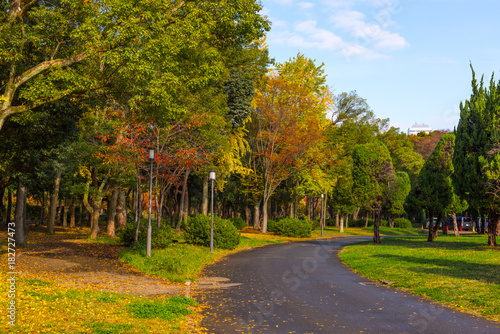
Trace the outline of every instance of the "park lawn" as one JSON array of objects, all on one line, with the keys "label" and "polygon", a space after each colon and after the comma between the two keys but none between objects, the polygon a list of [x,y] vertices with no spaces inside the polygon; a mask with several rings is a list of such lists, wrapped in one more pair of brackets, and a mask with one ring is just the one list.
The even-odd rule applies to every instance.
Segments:
[{"label": "park lawn", "polygon": [[[5,333],[128,333],[188,333],[200,319],[197,303],[191,299],[180,297],[167,298],[163,297],[142,298],[138,296],[71,288],[58,284],[39,280],[25,279],[18,275],[15,286],[16,293],[15,327],[10,326],[6,320],[5,313],[0,326],[0,332]],[[2,309],[7,310],[7,284],[1,284],[0,293],[1,297],[0,302]],[[148,318],[144,318],[141,309],[153,310]],[[1,271],[0,278],[4,283],[7,278],[5,271]]]},{"label": "park lawn", "polygon": [[461,311],[490,319],[496,321],[500,321],[500,249],[487,246],[487,236],[470,234],[457,237],[450,235],[441,235],[432,243],[427,242],[427,237],[406,237],[384,238],[379,246],[369,242],[350,245],[340,252],[341,260],[362,276],[378,281],[390,282],[392,286],[422,297],[430,299]]}]

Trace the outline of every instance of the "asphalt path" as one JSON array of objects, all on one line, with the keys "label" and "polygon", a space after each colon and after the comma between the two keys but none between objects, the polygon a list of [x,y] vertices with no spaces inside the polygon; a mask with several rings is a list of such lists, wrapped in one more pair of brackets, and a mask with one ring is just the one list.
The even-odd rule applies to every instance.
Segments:
[{"label": "asphalt path", "polygon": [[336,239],[308,241],[267,246],[234,254],[208,267],[205,271],[205,276],[222,278],[227,281],[213,288],[195,290],[195,297],[204,308],[202,326],[210,333],[398,333],[479,333],[483,334],[500,333],[500,324],[454,310],[359,276],[343,264],[337,254],[345,245],[371,239],[370,237],[344,237]]}]

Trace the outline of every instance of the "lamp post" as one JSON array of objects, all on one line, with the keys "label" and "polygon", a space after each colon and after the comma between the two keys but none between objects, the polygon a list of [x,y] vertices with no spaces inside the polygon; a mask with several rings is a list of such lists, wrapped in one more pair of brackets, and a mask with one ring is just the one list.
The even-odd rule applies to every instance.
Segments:
[{"label": "lamp post", "polygon": [[151,209],[152,187],[152,182],[153,166],[153,162],[155,158],[155,148],[153,147],[149,147],[148,150],[148,157],[150,161],[150,170],[149,191],[149,207],[148,218],[147,239],[147,257],[151,257],[152,230],[151,221]]},{"label": "lamp post", "polygon": [[321,197],[321,213],[320,217],[321,231],[321,236],[323,237],[324,222],[323,217],[323,201],[324,195],[322,192]]},{"label": "lamp post", "polygon": [[214,182],[216,178],[216,171],[214,170],[210,170],[209,173],[209,181],[210,179],[212,185],[211,196],[211,219],[210,238],[210,252],[213,253],[213,222],[214,202]]}]

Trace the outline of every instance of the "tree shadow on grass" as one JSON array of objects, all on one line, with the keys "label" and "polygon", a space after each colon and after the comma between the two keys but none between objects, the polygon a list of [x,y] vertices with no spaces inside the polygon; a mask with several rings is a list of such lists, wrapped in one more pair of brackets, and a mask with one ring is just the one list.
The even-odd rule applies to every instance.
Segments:
[{"label": "tree shadow on grass", "polygon": [[382,254],[378,255],[374,255],[375,258],[389,259],[395,261],[415,264],[418,266],[408,268],[409,271],[445,276],[455,278],[473,280],[479,281],[483,283],[494,284],[500,284],[500,264],[487,264],[447,259],[436,259],[410,256],[386,254]]}]

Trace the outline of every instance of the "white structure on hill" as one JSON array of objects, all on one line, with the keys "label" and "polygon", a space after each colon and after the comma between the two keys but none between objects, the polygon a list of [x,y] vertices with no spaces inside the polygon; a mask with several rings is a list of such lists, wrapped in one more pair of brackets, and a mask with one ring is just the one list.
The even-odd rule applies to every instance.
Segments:
[{"label": "white structure on hill", "polygon": [[434,130],[427,125],[425,124],[418,124],[416,123],[408,129],[408,135],[416,135],[420,132],[424,132],[427,134],[428,134]]}]

